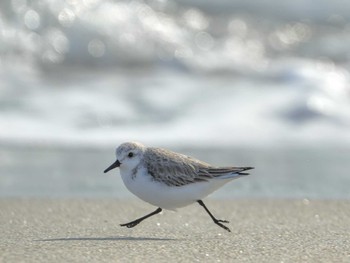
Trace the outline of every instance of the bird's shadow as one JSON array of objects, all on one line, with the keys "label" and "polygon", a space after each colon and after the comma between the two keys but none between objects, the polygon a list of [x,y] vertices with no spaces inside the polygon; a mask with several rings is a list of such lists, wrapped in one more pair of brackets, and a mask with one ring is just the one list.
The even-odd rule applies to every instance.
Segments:
[{"label": "bird's shadow", "polygon": [[68,237],[58,238],[42,239],[38,239],[34,241],[49,242],[69,241],[174,241],[178,239],[165,238],[161,238],[143,237],[133,237],[125,236],[121,237],[117,236],[118,237]]}]

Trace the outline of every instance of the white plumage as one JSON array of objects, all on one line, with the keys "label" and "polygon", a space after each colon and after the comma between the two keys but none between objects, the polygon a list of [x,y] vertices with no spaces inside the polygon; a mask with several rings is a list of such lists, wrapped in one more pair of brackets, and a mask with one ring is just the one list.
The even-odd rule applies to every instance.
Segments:
[{"label": "white plumage", "polygon": [[140,143],[132,142],[122,143],[117,149],[116,152],[117,161],[104,171],[107,172],[114,168],[119,167],[123,182],[130,192],[131,192],[141,199],[155,206],[159,207],[156,211],[144,217],[123,225],[123,226],[132,227],[136,225],[146,218],[165,209],[173,210],[197,202],[205,208],[216,224],[229,231],[227,227],[219,223],[228,221],[217,220],[209,211],[201,200],[225,184],[234,179],[247,175],[244,171],[254,169],[251,167],[215,167],[191,157],[160,148],[146,147]]}]

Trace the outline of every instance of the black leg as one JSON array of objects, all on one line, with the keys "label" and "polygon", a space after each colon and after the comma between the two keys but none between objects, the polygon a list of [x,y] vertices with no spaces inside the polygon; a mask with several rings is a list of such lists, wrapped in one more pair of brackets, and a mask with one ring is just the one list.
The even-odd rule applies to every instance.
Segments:
[{"label": "black leg", "polygon": [[214,223],[218,225],[229,232],[231,232],[231,230],[229,228],[222,224],[220,223],[229,223],[229,221],[225,220],[219,220],[214,217],[205,205],[202,200],[197,200],[197,201],[206,211],[212,219],[214,222]]},{"label": "black leg", "polygon": [[157,208],[156,210],[151,213],[144,216],[128,223],[122,224],[119,225],[121,226],[125,226],[129,228],[131,228],[137,225],[141,222],[147,218],[152,216],[161,212],[162,210],[161,208]]}]

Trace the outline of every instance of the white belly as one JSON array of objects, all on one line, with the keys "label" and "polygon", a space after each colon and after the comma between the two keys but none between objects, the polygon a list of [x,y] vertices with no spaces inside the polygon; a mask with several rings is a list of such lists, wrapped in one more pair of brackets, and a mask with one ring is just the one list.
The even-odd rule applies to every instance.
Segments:
[{"label": "white belly", "polygon": [[168,186],[165,184],[155,181],[144,171],[137,173],[137,175],[132,178],[131,174],[125,174],[125,172],[121,170],[121,175],[124,183],[128,190],[144,201],[161,208],[171,210],[189,205],[205,197],[232,179],[222,179],[218,180],[216,179],[206,182],[202,182],[194,183],[182,186]]}]

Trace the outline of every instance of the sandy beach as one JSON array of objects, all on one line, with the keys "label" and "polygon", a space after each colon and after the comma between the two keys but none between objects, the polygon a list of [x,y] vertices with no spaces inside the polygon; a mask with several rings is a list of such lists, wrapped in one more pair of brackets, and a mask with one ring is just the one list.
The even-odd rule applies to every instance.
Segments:
[{"label": "sandy beach", "polygon": [[151,212],[155,208],[137,200],[121,200],[103,199],[99,200],[67,199],[46,200],[42,199],[0,199],[0,262],[194,262],[198,261],[203,262],[350,262],[350,201],[277,200],[206,200],[206,204],[217,218],[230,220],[231,234],[216,226],[202,208],[197,204],[181,209],[177,212],[166,211],[145,221],[133,229],[121,228],[118,223],[124,223]]}]

